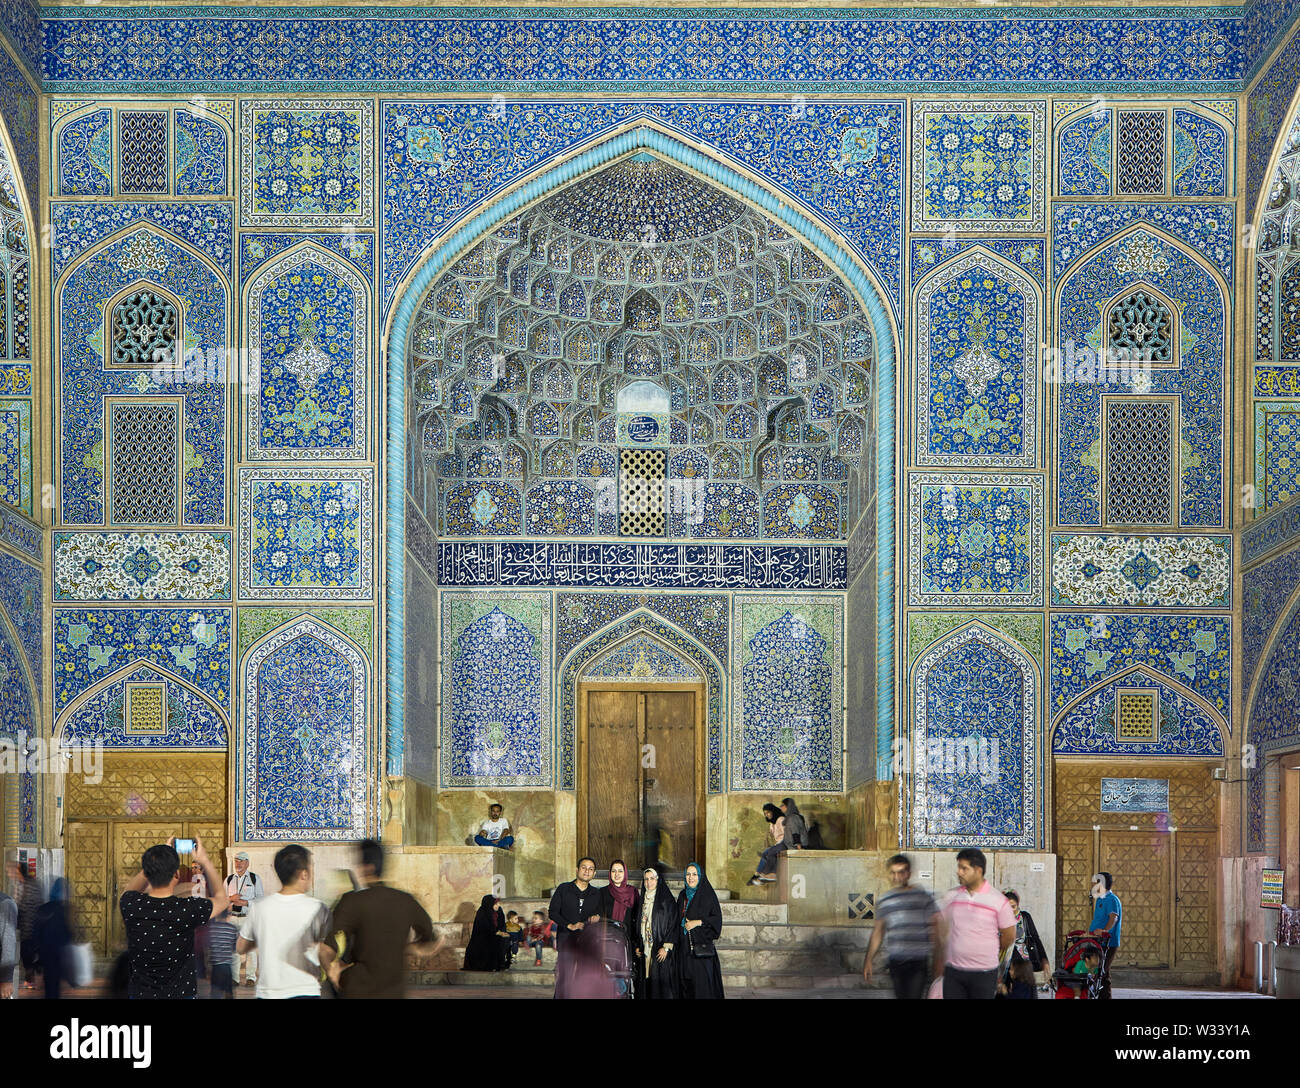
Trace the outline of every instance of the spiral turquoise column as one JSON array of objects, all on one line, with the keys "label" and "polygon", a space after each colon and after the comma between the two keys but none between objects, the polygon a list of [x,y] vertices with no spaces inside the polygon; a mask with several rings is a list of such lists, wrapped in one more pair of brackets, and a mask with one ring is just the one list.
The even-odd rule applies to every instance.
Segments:
[{"label": "spiral turquoise column", "polygon": [[406,356],[409,325],[426,290],[453,259],[499,223],[545,195],[625,154],[646,148],[700,174],[755,205],[805,238],[853,286],[871,319],[876,347],[877,399],[877,777],[891,777],[894,728],[893,682],[894,622],[894,418],[896,359],[892,333],[886,310],[867,277],[835,240],[806,216],[734,170],[654,128],[640,127],[621,133],[537,177],[468,220],[430,255],[402,296],[394,316],[388,349],[386,530],[387,692],[386,773],[399,776],[404,767],[404,594],[406,458]]}]

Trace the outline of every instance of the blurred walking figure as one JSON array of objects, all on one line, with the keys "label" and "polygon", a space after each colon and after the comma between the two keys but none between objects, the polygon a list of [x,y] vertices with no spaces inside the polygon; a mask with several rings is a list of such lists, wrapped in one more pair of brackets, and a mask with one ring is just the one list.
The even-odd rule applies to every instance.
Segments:
[{"label": "blurred walking figure", "polygon": [[179,860],[172,837],[165,843],[148,848],[142,858],[142,871],[131,880],[119,901],[127,936],[129,973],[127,996],[134,999],[195,999],[197,992],[194,953],[194,931],[228,906],[228,900],[199,838],[194,839],[193,861],[202,868],[215,892],[212,899],[179,898],[174,895],[179,879]]},{"label": "blurred walking figure", "polygon": [[947,929],[945,941],[946,959],[942,972],[944,999],[991,999],[995,998],[998,969],[1002,956],[1013,944],[1016,933],[1015,916],[1010,904],[1002,893],[991,887],[984,877],[987,865],[984,853],[976,848],[966,848],[957,853],[957,873],[960,884],[945,896],[942,913]]},{"label": "blurred walking figure", "polygon": [[42,890],[38,881],[29,875],[24,867],[12,862],[9,869],[13,884],[13,898],[16,904],[20,962],[22,966],[23,984],[29,988],[34,987],[39,958],[37,946],[34,936],[35,915],[43,901]]},{"label": "blurred walking figure", "polygon": [[930,955],[937,970],[943,962],[943,940],[940,932],[939,911],[929,891],[910,883],[911,865],[907,855],[895,854],[887,863],[891,889],[876,902],[875,923],[863,967],[863,979],[870,984],[873,977],[873,960],[883,941],[896,999],[922,999],[930,976]]},{"label": "blurred walking figure", "polygon": [[787,849],[784,839],[785,825],[783,813],[774,804],[766,803],[763,807],[763,813],[768,825],[768,833],[771,841],[761,853],[759,862],[755,872],[748,883],[753,886],[777,880],[775,874],[779,854]]},{"label": "blurred walking figure", "polygon": [[329,909],[323,902],[307,894],[312,878],[311,854],[302,845],[290,844],[280,849],[274,857],[274,869],[282,887],[276,894],[259,899],[240,925],[236,949],[240,955],[260,949],[260,972],[256,997],[264,999],[321,998],[321,963],[319,947],[331,931]]},{"label": "blurred walking figure", "polygon": [[549,917],[557,926],[555,941],[557,953],[555,999],[572,997],[568,991],[574,968],[573,952],[587,922],[599,914],[599,893],[590,887],[590,881],[595,876],[596,866],[594,859],[584,857],[579,862],[575,880],[560,884],[555,890],[549,905]]},{"label": "blurred walking figure", "polygon": [[359,845],[358,873],[363,888],[343,894],[334,913],[332,932],[342,934],[344,941],[343,962],[336,958],[334,948],[327,943],[321,952],[330,980],[344,998],[404,998],[407,978],[406,956],[409,949],[425,961],[431,960],[445,943],[442,937],[435,934],[429,914],[414,896],[383,883],[384,853],[380,842],[366,838]]},{"label": "blurred walking figure", "polygon": [[13,998],[15,976],[19,961],[18,942],[17,903],[0,888],[0,1001]]},{"label": "blurred walking figure", "polygon": [[690,863],[685,870],[685,886],[678,900],[678,910],[682,937],[681,952],[679,956],[679,993],[683,999],[724,999],[723,983],[715,942],[721,937],[722,917],[719,900],[699,863]]},{"label": "blurred walking figure", "polygon": [[210,980],[209,997],[215,999],[233,999],[233,964],[237,962],[237,951],[238,929],[234,923],[229,908],[203,927],[199,940],[210,956]]},{"label": "blurred walking figure", "polygon": [[640,898],[635,906],[631,926],[635,939],[637,998],[668,999],[677,997],[677,961],[673,956],[679,934],[676,904],[666,880],[658,869],[651,867],[643,872]]},{"label": "blurred walking figure", "polygon": [[[249,915],[251,904],[264,896],[264,884],[257,875],[249,870],[249,854],[241,850],[235,857],[235,872],[226,878],[225,885],[231,908],[231,913],[237,925]],[[238,985],[241,963],[245,963],[246,985],[255,985],[258,971],[258,953],[253,951],[244,956],[236,956],[232,962],[234,983]]]},{"label": "blurred walking figure", "polygon": [[56,999],[60,998],[70,946],[74,943],[67,902],[67,881],[63,878],[57,878],[51,888],[50,899],[37,910],[33,930],[44,981],[45,999]]}]

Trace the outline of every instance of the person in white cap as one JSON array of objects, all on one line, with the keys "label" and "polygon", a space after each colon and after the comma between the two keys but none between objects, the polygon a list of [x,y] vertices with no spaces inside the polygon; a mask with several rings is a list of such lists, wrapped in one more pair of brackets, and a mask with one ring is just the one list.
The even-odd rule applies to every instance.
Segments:
[{"label": "person in white cap", "polygon": [[[234,919],[242,919],[248,917],[251,903],[263,897],[264,891],[263,883],[249,868],[249,855],[243,850],[235,855],[235,872],[226,878],[226,888],[231,906],[231,914]],[[241,963],[245,965],[246,975],[245,984],[251,986],[256,984],[258,965],[258,954],[255,948],[241,955],[237,952],[232,959],[232,975],[234,983],[238,986]]]}]

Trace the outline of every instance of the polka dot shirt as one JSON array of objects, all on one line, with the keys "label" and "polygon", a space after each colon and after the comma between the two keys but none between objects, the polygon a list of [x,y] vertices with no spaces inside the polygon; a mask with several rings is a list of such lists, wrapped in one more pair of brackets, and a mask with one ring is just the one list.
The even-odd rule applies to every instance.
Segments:
[{"label": "polka dot shirt", "polygon": [[120,906],[127,934],[131,968],[128,997],[139,999],[171,999],[194,998],[197,994],[194,943],[195,929],[209,922],[212,910],[212,900],[203,898],[152,897],[143,892],[128,891],[121,897]]}]

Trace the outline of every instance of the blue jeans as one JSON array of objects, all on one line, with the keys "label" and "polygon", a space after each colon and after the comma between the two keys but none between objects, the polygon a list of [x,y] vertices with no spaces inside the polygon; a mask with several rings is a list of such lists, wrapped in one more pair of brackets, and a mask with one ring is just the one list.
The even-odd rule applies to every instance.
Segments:
[{"label": "blue jeans", "polygon": [[527,943],[529,948],[533,950],[535,954],[535,960],[540,962],[542,958],[542,950],[545,943],[544,939],[530,940]]},{"label": "blue jeans", "polygon": [[495,847],[505,849],[510,848],[514,842],[513,836],[504,836],[498,840],[494,841],[486,839],[482,834],[477,834],[473,841],[478,845],[488,847]]},{"label": "blue jeans", "polygon": [[778,855],[788,849],[783,841],[768,847],[762,853],[757,870],[757,874],[765,874],[775,872],[777,868]]}]

